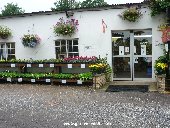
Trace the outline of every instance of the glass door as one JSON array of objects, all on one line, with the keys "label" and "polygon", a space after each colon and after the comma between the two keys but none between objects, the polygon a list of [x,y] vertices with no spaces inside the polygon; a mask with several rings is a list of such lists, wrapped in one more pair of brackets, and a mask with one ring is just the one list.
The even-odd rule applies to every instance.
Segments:
[{"label": "glass door", "polygon": [[113,79],[116,80],[132,80],[132,67],[131,52],[131,48],[130,44],[131,46],[130,39],[130,31],[117,31],[112,33],[112,45],[113,61]]},{"label": "glass door", "polygon": [[152,78],[152,35],[151,30],[135,30],[133,31],[125,30],[123,31],[113,31],[112,34],[112,44],[113,62],[113,80],[132,80],[145,79]]},{"label": "glass door", "polygon": [[152,77],[152,31],[150,30],[136,30],[135,32],[134,30],[133,37],[131,38],[135,38],[132,40],[134,40],[133,61],[133,76],[134,80],[141,79],[153,78]]}]

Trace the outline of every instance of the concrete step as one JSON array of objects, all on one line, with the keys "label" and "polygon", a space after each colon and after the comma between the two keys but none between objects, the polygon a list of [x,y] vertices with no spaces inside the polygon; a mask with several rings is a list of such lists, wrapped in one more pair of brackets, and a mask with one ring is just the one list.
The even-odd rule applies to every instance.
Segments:
[{"label": "concrete step", "polygon": [[157,91],[157,89],[156,82],[154,81],[113,81],[108,84],[110,85],[114,85],[112,86],[117,85],[115,86],[122,85],[128,85],[126,86],[130,85],[134,86],[133,85],[135,86],[146,85],[148,86],[148,90],[151,91]]}]

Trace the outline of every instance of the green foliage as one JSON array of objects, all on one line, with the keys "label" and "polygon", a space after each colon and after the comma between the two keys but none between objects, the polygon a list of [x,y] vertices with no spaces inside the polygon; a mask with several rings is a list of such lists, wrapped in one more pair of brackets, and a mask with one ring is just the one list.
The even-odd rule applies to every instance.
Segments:
[{"label": "green foliage", "polygon": [[162,56],[161,56],[155,61],[158,63],[167,63],[168,61],[167,57],[164,55]]},{"label": "green foliage", "polygon": [[106,1],[105,3],[104,0],[87,0],[83,1],[80,5],[81,5],[81,8],[88,8],[95,7],[99,7],[103,6],[108,5]]},{"label": "green foliage", "polygon": [[166,69],[167,71],[168,65],[167,64],[168,60],[166,56],[160,56],[155,62],[154,66],[155,70],[155,72],[157,75],[166,74]]},{"label": "green foliage", "polygon": [[124,20],[126,20],[132,22],[136,22],[142,15],[142,13],[140,12],[141,11],[135,8],[130,8],[124,11],[123,12],[121,15],[118,15]]},{"label": "green foliage", "polygon": [[84,80],[83,81],[92,79],[93,77],[91,72],[86,72],[88,73],[82,73],[78,75],[78,77],[80,80]]},{"label": "green foliage", "polygon": [[151,10],[151,16],[154,16],[159,14],[163,12],[166,12],[166,10],[169,6],[170,8],[170,1],[168,0],[150,0],[149,2],[149,6]]},{"label": "green foliage", "polygon": [[70,9],[79,8],[80,2],[76,2],[75,0],[58,0],[54,3],[55,7],[56,8],[51,8],[52,11],[59,11],[57,10],[64,11]]},{"label": "green foliage", "polygon": [[58,1],[54,3],[55,7],[56,8],[51,8],[52,11],[57,11],[59,10],[63,11],[71,9],[80,8],[88,8],[95,7],[99,7],[103,6],[108,5],[105,1],[104,3],[104,0],[86,0],[82,2],[77,2],[74,0],[58,0]]},{"label": "green foliage", "polygon": [[8,4],[3,7],[6,9],[2,10],[2,14],[0,15],[5,16],[9,16],[22,14],[26,11],[22,10],[23,9],[17,6],[19,5],[11,3],[6,3]]},{"label": "green foliage", "polygon": [[12,78],[30,78],[34,79],[47,78],[62,79],[78,79],[83,80],[83,81],[92,79],[92,74],[91,72],[78,74],[65,74],[59,73],[61,74],[44,73],[22,73],[7,71],[3,72],[0,72],[0,77],[3,78],[9,78],[7,77]]}]

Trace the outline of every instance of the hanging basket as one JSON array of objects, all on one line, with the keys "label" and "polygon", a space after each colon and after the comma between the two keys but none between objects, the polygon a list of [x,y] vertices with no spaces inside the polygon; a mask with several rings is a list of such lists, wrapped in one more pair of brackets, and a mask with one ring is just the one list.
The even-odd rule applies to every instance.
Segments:
[{"label": "hanging basket", "polygon": [[6,34],[1,34],[0,37],[3,39],[7,39],[8,37],[8,35]]}]

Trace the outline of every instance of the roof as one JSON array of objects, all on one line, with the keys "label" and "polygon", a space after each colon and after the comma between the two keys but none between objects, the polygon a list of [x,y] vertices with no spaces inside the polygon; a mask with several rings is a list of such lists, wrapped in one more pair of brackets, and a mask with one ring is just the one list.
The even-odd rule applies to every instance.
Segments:
[{"label": "roof", "polygon": [[28,16],[41,15],[50,15],[54,14],[65,13],[67,11],[79,12],[88,11],[98,11],[112,9],[118,9],[127,8],[133,6],[139,6],[139,7],[148,5],[148,1],[150,0],[144,0],[144,2],[138,3],[133,3],[119,4],[115,4],[102,6],[98,7],[90,8],[81,8],[71,9],[63,11],[44,11],[34,12],[21,14],[17,15],[7,16],[0,16],[0,19],[3,19],[17,17],[24,17]]}]

